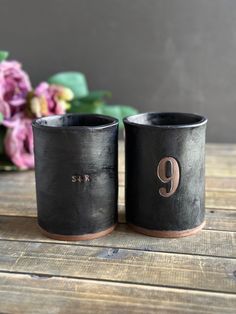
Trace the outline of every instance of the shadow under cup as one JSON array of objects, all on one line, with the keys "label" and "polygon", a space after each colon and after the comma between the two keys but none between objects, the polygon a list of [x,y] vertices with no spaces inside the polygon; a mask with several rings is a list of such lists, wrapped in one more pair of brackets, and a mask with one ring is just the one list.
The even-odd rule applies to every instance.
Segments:
[{"label": "shadow under cup", "polygon": [[164,237],[177,237],[186,236],[194,233],[201,229],[204,225],[205,209],[205,139],[207,119],[205,117],[193,114],[183,113],[145,113],[128,117],[124,119],[126,141],[125,145],[126,163],[126,187],[125,191],[126,211],[126,218],[128,223],[137,231],[151,236]]},{"label": "shadow under cup", "polygon": [[109,233],[113,230],[117,221],[118,168],[118,121],[112,117],[90,114],[67,114],[40,118],[33,122],[35,162],[38,223],[43,233],[50,237],[61,240],[85,240],[99,237]]}]

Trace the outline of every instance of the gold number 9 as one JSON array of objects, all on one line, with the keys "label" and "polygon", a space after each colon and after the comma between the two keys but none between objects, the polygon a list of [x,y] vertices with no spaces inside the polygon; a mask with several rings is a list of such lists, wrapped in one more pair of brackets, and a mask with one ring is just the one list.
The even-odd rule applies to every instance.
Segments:
[{"label": "gold number 9", "polygon": [[[163,157],[165,158],[161,159],[158,165],[157,170],[157,175],[161,182],[165,183],[165,184],[170,182],[170,188],[168,192],[166,187],[161,187],[159,190],[159,194],[164,197],[169,197],[175,193],[178,187],[180,178],[180,174],[178,162],[172,157]],[[167,164],[170,163],[170,176],[167,176]]]}]

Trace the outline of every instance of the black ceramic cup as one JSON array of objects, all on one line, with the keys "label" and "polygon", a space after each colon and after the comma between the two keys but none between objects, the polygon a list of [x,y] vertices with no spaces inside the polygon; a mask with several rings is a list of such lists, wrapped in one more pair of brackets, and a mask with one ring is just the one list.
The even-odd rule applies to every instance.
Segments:
[{"label": "black ceramic cup", "polygon": [[145,113],[128,117],[124,119],[126,140],[125,144],[126,160],[126,186],[125,190],[126,216],[127,222],[137,231],[151,236],[164,237],[180,237],[189,235],[194,233],[201,229],[204,225],[205,203],[205,138],[207,119],[199,115],[184,113]]},{"label": "black ceramic cup", "polygon": [[108,116],[88,114],[65,114],[36,119],[33,123],[37,203],[38,223],[43,233],[49,237],[61,240],[84,240],[96,238],[110,233],[114,228],[117,222],[118,166],[118,120]]}]

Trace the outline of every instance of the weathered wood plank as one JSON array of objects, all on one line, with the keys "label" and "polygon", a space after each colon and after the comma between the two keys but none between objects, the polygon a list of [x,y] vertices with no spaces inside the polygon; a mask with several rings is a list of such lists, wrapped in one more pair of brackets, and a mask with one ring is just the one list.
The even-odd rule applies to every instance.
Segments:
[{"label": "weathered wood plank", "polygon": [[214,230],[231,231],[235,232],[236,230],[236,211],[232,210],[214,209],[206,209],[206,224],[205,229]]},{"label": "weathered wood plank", "polygon": [[[23,215],[36,215],[35,202],[35,195],[34,172],[23,172],[21,173],[0,173],[0,198],[1,202],[0,209],[0,214],[4,214],[11,213],[15,216],[17,211]],[[221,191],[232,192],[236,192],[236,178],[232,177],[224,178],[219,178],[211,177],[206,179],[206,187],[208,192],[214,191],[220,193],[216,194],[208,193],[207,196],[206,203],[207,207],[218,208],[228,208],[235,209],[235,197],[233,194],[221,195],[220,197]],[[120,200],[120,204],[124,203],[124,187],[121,187]],[[120,173],[120,184],[124,186],[124,174]],[[232,175],[232,171],[230,169],[228,174]],[[213,198],[211,197],[213,194]]]},{"label": "weathered wood plank", "polygon": [[218,191],[206,191],[206,207],[209,208],[213,208],[217,209],[221,208],[226,209],[230,209],[235,210],[236,208],[236,192]]},{"label": "weathered wood plank", "polygon": [[[20,188],[19,192],[17,192],[17,187],[14,183],[14,190],[5,194],[2,188],[0,188],[1,193],[0,204],[0,215],[7,215],[32,216],[36,216],[36,205],[35,192],[29,191],[26,189]],[[215,191],[206,191],[206,207],[216,209],[229,209],[233,210],[236,209],[236,192],[222,191],[217,190]],[[124,205],[124,187],[119,187],[119,202],[120,206]],[[19,174],[15,174],[16,180],[17,181],[19,180],[18,175]]]},{"label": "weathered wood plank", "polygon": [[208,167],[206,163],[206,176],[215,177],[219,178],[219,179],[223,177],[236,177],[236,167],[230,167],[230,166],[225,164],[218,168],[216,164],[215,167]]},{"label": "weathered wood plank", "polygon": [[206,155],[206,162],[210,167],[217,166],[215,167],[220,166],[218,167],[225,165],[235,166],[235,156],[230,153],[228,153],[225,155],[220,155],[216,154],[218,153],[216,150],[215,154],[211,155]]},{"label": "weathered wood plank", "polygon": [[[216,208],[229,209],[236,209],[236,191],[234,192],[224,191],[220,191],[216,190],[218,191],[206,191],[206,207],[209,208]],[[119,187],[119,204],[124,204],[125,200],[125,191],[124,187]]]},{"label": "weathered wood plank", "polygon": [[206,177],[206,190],[209,191],[221,191],[236,192],[236,178],[232,177],[225,177],[221,178],[211,177]]},{"label": "weathered wood plank", "polygon": [[[73,243],[59,242],[45,238],[38,231],[35,218],[0,216],[0,269],[7,272],[19,272],[37,274],[48,276],[68,276],[79,278],[95,279],[95,281],[63,278],[50,278],[13,274],[0,274],[0,312],[11,312],[13,308],[26,314],[28,309],[32,309],[32,304],[44,314],[49,309],[55,309],[55,313],[62,312],[74,313],[76,308],[88,313],[99,312],[109,311],[113,313],[127,312],[154,313],[159,305],[160,313],[182,313],[186,312],[213,313],[235,313],[235,297],[231,293],[236,293],[236,264],[235,239],[236,223],[236,164],[236,145],[217,145],[211,144],[207,146],[206,169],[206,203],[210,208],[206,215],[207,222],[205,230],[192,237],[180,239],[156,239],[134,233],[124,224],[119,225],[115,231],[107,237],[91,241]],[[36,216],[34,176],[33,172],[0,174],[0,215]],[[120,219],[124,222],[124,188],[120,190]],[[120,147],[119,171],[124,171],[123,143]],[[124,185],[124,173],[120,173],[120,185]],[[101,280],[118,281],[121,283],[104,282]],[[161,285],[178,288],[162,288]],[[9,306],[3,309],[2,304]],[[5,300],[11,301],[8,305]],[[190,290],[197,289],[205,291]],[[217,292],[206,292],[209,290]]]},{"label": "weathered wood plank", "polygon": [[[35,194],[25,195],[22,190],[19,194],[12,195],[0,194],[0,215],[19,216],[34,217],[37,215]],[[216,209],[225,211],[226,213],[225,209],[236,210],[236,193],[227,193],[225,199],[225,192],[220,192],[218,191],[214,192],[208,191],[206,197],[206,205],[211,211]],[[212,228],[216,230],[216,225],[221,226],[220,230],[235,230],[235,222],[228,217],[224,215],[220,214],[219,219],[215,220],[213,216],[212,224]],[[119,214],[120,220],[118,221],[124,222],[124,187],[119,187]],[[235,220],[234,213],[230,212],[230,216]],[[227,229],[225,222],[229,227],[231,229]],[[227,198],[228,194],[231,197]],[[209,224],[209,229],[211,226]]]},{"label": "weathered wood plank", "polygon": [[209,155],[209,154],[216,155],[226,155],[226,156],[230,154],[231,155],[236,155],[236,144],[232,143],[207,143],[206,146],[206,154]]},{"label": "weathered wood plank", "polygon": [[22,189],[26,190],[26,188],[30,192],[34,192],[35,190],[35,186],[34,188],[35,182],[35,176],[34,171],[23,171],[21,172],[0,172],[0,189],[1,191],[8,190],[9,188],[14,191],[13,188],[14,187],[18,190]]},{"label": "weathered wood plank", "polygon": [[[109,247],[127,249],[131,249],[147,251],[160,252],[181,253],[186,254],[225,257],[236,257],[236,233],[232,232],[225,232],[204,230],[193,236],[177,239],[165,239],[149,237],[136,233],[129,228],[126,224],[119,224],[114,232],[107,236],[102,238],[89,241],[82,241],[73,243],[85,246]],[[41,234],[37,226],[36,218],[24,217],[18,217],[0,216],[0,240],[10,240],[55,243],[63,243],[61,242],[47,238]]]},{"label": "weathered wood plank", "polygon": [[6,241],[0,241],[0,271],[4,271],[26,273],[36,273],[55,276],[68,276],[77,278],[106,280],[130,283],[154,285],[183,288],[187,288],[219,292],[225,292],[236,293],[236,287],[235,273],[236,265],[236,259],[179,254],[148,252],[126,249],[103,248],[74,245],[28,242]]},{"label": "weathered wood plank", "polygon": [[[213,209],[206,209],[206,224],[204,229],[209,230],[230,231],[236,232],[236,212],[235,210]],[[119,222],[124,223],[126,222],[125,215],[125,206],[120,204],[119,209]]]},{"label": "weathered wood plank", "polygon": [[23,196],[16,194],[15,196],[11,196],[11,197],[4,195],[3,197],[1,194],[0,205],[0,215],[27,216],[35,216],[37,215],[36,206],[36,200],[34,199],[28,199],[23,197]]},{"label": "weathered wood plank", "polygon": [[[206,169],[207,174],[206,183],[206,205],[213,208],[207,211],[207,222],[205,230],[194,236],[177,240],[149,238],[132,232],[125,224],[119,225],[115,232],[105,238],[73,244],[61,243],[45,238],[38,232],[34,218],[14,217],[0,217],[0,269],[7,271],[40,273],[51,276],[64,276],[92,278],[100,280],[90,283],[94,289],[90,298],[91,285],[87,287],[87,292],[82,292],[82,296],[77,294],[82,290],[71,285],[73,281],[87,283],[87,280],[53,278],[43,279],[37,276],[29,277],[23,289],[19,288],[23,283],[12,284],[8,282],[1,291],[1,273],[0,277],[0,312],[10,312],[7,308],[1,309],[2,301],[12,296],[12,300],[16,299],[15,308],[19,310],[22,303],[22,312],[27,313],[27,303],[40,305],[35,307],[41,310],[48,300],[49,304],[65,304],[61,309],[72,313],[80,305],[76,303],[80,297],[80,304],[86,313],[93,312],[91,302],[95,302],[97,312],[106,310],[114,313],[117,308],[122,312],[134,310],[141,313],[156,312],[158,307],[160,312],[169,313],[198,312],[221,313],[234,312],[235,303],[228,305],[228,300],[235,297],[230,294],[209,293],[205,290],[208,290],[236,293],[235,280],[236,260],[231,258],[236,256],[235,247],[235,233],[231,232],[236,230],[236,167],[233,162],[236,158],[236,145],[229,145],[207,145]],[[34,176],[33,172],[0,174],[0,213],[7,215],[36,216]],[[119,307],[114,305],[111,285],[121,286],[120,292],[114,293],[120,297],[114,301],[119,303]],[[134,285],[143,290],[131,300],[126,298]],[[62,284],[64,288],[66,281],[71,288],[70,299],[66,299],[70,290],[68,286],[61,292],[56,291],[55,286]],[[176,287],[180,289],[142,286],[135,284],[160,285]],[[119,161],[120,171],[124,171],[124,157],[121,146],[121,157]],[[121,202],[120,209],[120,217],[124,222],[124,207]],[[33,297],[31,293],[32,282],[40,282],[40,287],[33,287]],[[45,283],[50,283],[49,287],[50,293],[45,292]],[[121,180],[120,185],[124,184],[124,173],[120,173]],[[15,278],[19,275],[4,274],[8,278]],[[121,188],[120,201],[124,201],[124,193]],[[204,290],[206,292],[186,290],[182,288]],[[110,281],[119,281],[123,283],[102,282],[103,279]],[[218,302],[214,299],[216,295],[221,297]],[[180,293],[176,297],[173,291]],[[123,284],[128,281],[133,284]],[[39,293],[46,298],[40,298]],[[224,230],[228,232],[221,232],[217,230]],[[104,287],[97,287],[103,283]],[[102,292],[105,286],[107,291]],[[185,299],[188,294],[190,299]],[[128,286],[126,291],[124,286]]]},{"label": "weathered wood plank", "polygon": [[234,314],[236,305],[236,296],[231,294],[227,294],[179,289],[175,289],[160,287],[154,287],[107,282],[90,280],[72,279],[56,277],[42,277],[35,275],[12,274],[0,273],[0,311],[4,313],[48,313],[54,314],[63,313],[73,314],[76,313],[120,313],[176,313],[205,313]]}]

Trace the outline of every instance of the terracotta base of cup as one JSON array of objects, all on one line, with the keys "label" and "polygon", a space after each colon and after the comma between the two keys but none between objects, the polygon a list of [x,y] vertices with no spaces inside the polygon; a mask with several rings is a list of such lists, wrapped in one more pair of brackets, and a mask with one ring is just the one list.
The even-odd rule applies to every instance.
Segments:
[{"label": "terracotta base of cup", "polygon": [[115,229],[116,225],[116,224],[111,227],[107,229],[96,233],[92,233],[80,235],[62,235],[58,234],[50,233],[38,226],[42,234],[48,237],[56,240],[65,241],[75,241],[86,240],[90,240],[102,237],[110,233]]},{"label": "terracotta base of cup", "polygon": [[140,233],[150,236],[154,237],[165,238],[175,238],[184,237],[196,234],[199,231],[205,226],[205,221],[200,225],[192,229],[190,229],[179,231],[166,231],[152,230],[144,228],[131,224],[129,224],[130,227],[137,232]]}]

